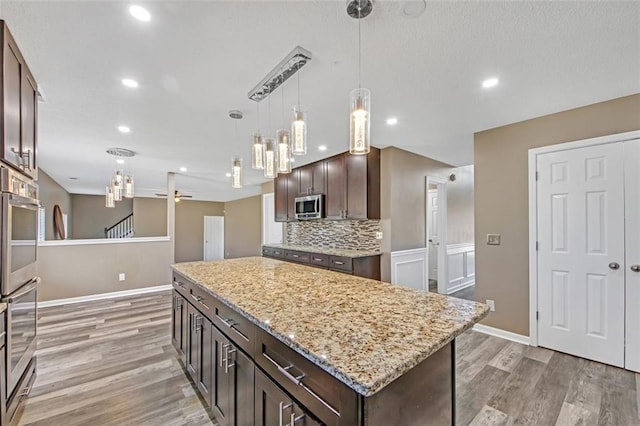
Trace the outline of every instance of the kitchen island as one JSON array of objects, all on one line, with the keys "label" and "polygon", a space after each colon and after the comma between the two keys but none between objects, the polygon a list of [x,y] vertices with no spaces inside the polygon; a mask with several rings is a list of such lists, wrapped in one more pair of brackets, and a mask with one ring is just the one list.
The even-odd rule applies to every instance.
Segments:
[{"label": "kitchen island", "polygon": [[291,425],[316,424],[351,425],[401,425],[452,424],[455,418],[454,393],[455,338],[488,314],[486,305],[339,273],[267,258],[256,257],[212,262],[193,262],[174,265],[174,290],[173,341],[203,398],[221,424]]}]

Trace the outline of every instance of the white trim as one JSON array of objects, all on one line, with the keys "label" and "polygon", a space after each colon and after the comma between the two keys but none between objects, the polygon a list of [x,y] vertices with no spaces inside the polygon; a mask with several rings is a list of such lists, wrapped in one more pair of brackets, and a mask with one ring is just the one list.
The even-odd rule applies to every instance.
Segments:
[{"label": "white trim", "polygon": [[428,223],[429,213],[428,192],[430,183],[436,184],[438,191],[438,212],[440,228],[438,232],[441,248],[438,252],[438,293],[442,294],[446,294],[449,281],[448,275],[447,246],[447,188],[447,179],[441,177],[431,176],[425,176],[425,215],[424,219],[425,227],[425,246],[427,250],[426,257],[427,283],[427,291],[428,289],[428,274],[429,270],[428,259]]},{"label": "white trim", "polygon": [[537,156],[543,154],[612,143],[622,142],[636,139],[640,139],[640,130],[575,141],[531,149],[528,152],[529,210],[529,312],[530,345],[534,346],[538,346],[538,331],[536,315],[538,308],[538,297],[537,256],[536,244],[537,234],[537,185],[536,180]]},{"label": "white trim", "polygon": [[427,252],[427,248],[417,248],[419,249],[414,249],[392,252],[390,254],[391,276],[391,283],[394,284],[406,285],[406,283],[398,283],[398,266],[405,265],[412,263],[422,263],[422,278],[421,289],[425,291],[429,291],[428,285]]},{"label": "white trim", "polygon": [[38,303],[38,307],[41,308],[56,306],[73,304],[85,302],[102,300],[116,298],[126,296],[152,293],[164,291],[173,289],[171,284],[163,285],[151,287],[147,287],[121,291],[97,294],[77,297],[44,301]]},{"label": "white trim", "polygon": [[530,337],[522,335],[504,330],[488,326],[481,324],[476,324],[473,326],[473,330],[481,333],[486,334],[508,340],[518,343],[526,345],[530,345]]},{"label": "white trim", "polygon": [[475,280],[470,280],[472,281],[463,282],[449,288],[447,294],[451,294],[475,285]]},{"label": "white trim", "polygon": [[447,253],[450,254],[457,254],[471,251],[475,251],[475,244],[472,242],[468,243],[463,243],[449,244],[447,247]]},{"label": "white trim", "polygon": [[52,246],[64,246],[87,245],[117,244],[130,243],[166,242],[171,240],[169,236],[160,236],[158,237],[137,237],[129,238],[97,239],[83,239],[61,240],[39,241],[37,245],[41,247]]}]

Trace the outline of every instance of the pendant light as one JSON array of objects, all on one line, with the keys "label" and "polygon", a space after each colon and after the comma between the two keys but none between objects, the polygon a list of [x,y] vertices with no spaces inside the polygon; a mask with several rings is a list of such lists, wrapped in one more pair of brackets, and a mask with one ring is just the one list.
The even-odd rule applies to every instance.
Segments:
[{"label": "pendant light", "polygon": [[307,151],[307,135],[306,112],[300,104],[300,73],[298,68],[297,74],[298,92],[298,102],[293,108],[293,121],[291,127],[291,153],[294,155],[305,155]]},{"label": "pendant light", "polygon": [[263,138],[260,132],[260,123],[259,106],[259,102],[256,103],[257,109],[257,131],[253,134],[252,151],[252,169],[259,170],[264,169],[264,143]]},{"label": "pendant light", "polygon": [[[276,132],[276,138],[278,146],[278,165],[277,169],[278,173],[291,173],[291,155],[290,134],[289,130],[281,129]],[[284,86],[282,86],[281,92],[282,114],[281,118],[284,122]]]},{"label": "pendant light", "polygon": [[115,200],[114,198],[113,187],[110,185],[106,187],[105,198],[105,207],[110,208],[115,208]]},{"label": "pendant light", "polygon": [[350,127],[349,150],[350,154],[361,155],[368,154],[370,150],[371,96],[370,90],[361,87],[361,20],[371,12],[372,6],[371,0],[353,0],[348,6],[347,11],[350,16],[358,19],[358,88],[353,90],[350,94]]},{"label": "pendant light", "polygon": [[243,178],[242,163],[242,159],[235,156],[232,160],[232,188],[243,188]]},{"label": "pendant light", "polygon": [[[243,188],[243,172],[242,168],[243,162],[240,157],[234,157],[231,164],[232,168],[231,172],[232,184],[232,188]],[[242,119],[243,115],[241,111],[235,110],[230,110],[228,116],[234,120],[235,132],[235,138],[236,140],[238,135],[237,126],[238,120]]]},{"label": "pendant light", "polygon": [[266,138],[264,141],[264,177],[267,178],[272,179],[276,178],[278,174],[277,167],[277,150],[276,141],[272,138]]},{"label": "pendant light", "polygon": [[124,194],[123,194],[125,198],[134,198],[134,182],[133,175],[126,175],[124,179]]}]

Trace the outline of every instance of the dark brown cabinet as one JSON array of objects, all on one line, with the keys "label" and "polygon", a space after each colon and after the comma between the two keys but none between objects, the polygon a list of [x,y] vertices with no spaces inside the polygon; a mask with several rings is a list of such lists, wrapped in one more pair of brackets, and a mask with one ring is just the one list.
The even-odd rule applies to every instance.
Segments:
[{"label": "dark brown cabinet", "polygon": [[205,401],[210,404],[211,398],[210,396],[213,370],[212,369],[212,325],[210,321],[196,309],[188,303],[187,306],[189,327],[185,360],[186,369],[201,393]]},{"label": "dark brown cabinet", "polygon": [[274,193],[275,215],[275,222],[283,222],[288,220],[288,188],[287,190],[288,179],[287,175],[279,175],[274,182]]},{"label": "dark brown cabinet", "polygon": [[188,322],[186,300],[176,291],[173,292],[172,327],[172,341],[174,346],[178,352],[183,362],[185,361],[185,351],[187,342]]},{"label": "dark brown cabinet", "polygon": [[344,154],[325,160],[327,177],[326,182],[327,182],[325,204],[326,219],[344,219],[347,206],[347,191],[346,182],[347,176],[346,161],[345,159],[347,154]]},{"label": "dark brown cabinet", "polygon": [[2,161],[30,176],[36,178],[37,172],[36,154],[37,150],[37,84],[5,22],[0,20],[2,41],[2,101],[3,113],[1,117],[2,123],[0,137],[2,144]]},{"label": "dark brown cabinet", "polygon": [[312,195],[319,194],[324,194],[326,190],[326,164],[323,160],[295,169],[298,173],[298,187],[297,192],[298,196]]},{"label": "dark brown cabinet", "polygon": [[283,425],[298,426],[306,425],[311,426],[319,426],[322,424],[317,421],[307,412],[297,404],[273,382],[269,378],[259,371],[256,371],[255,384],[255,426],[262,426]]},{"label": "dark brown cabinet", "polygon": [[291,173],[284,175],[287,182],[287,220],[289,221],[296,220],[295,213],[295,199],[298,195],[299,181],[299,171],[294,169]]}]

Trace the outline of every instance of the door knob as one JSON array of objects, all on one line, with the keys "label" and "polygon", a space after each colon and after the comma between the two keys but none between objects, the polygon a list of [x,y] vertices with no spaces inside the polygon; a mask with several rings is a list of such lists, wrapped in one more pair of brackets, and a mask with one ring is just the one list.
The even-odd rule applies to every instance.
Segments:
[{"label": "door knob", "polygon": [[636,264],[630,267],[631,271],[636,272],[640,272],[640,265]]},{"label": "door knob", "polygon": [[614,270],[618,270],[620,267],[620,265],[616,262],[612,262],[608,265],[610,269]]}]

